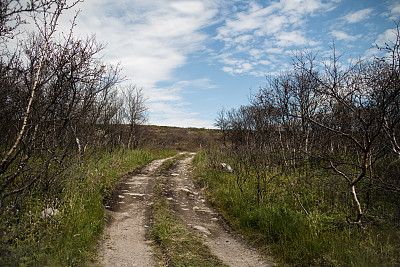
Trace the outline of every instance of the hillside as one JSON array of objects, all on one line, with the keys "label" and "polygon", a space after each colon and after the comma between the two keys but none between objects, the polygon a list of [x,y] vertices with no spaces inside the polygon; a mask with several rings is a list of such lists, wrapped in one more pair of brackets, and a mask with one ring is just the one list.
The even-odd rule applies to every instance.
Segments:
[{"label": "hillside", "polygon": [[199,149],[206,148],[220,144],[221,136],[220,130],[199,128],[184,128],[164,126],[144,125],[141,132],[141,140],[140,142],[143,147],[160,149],[165,148],[173,149],[181,151],[198,151]]}]

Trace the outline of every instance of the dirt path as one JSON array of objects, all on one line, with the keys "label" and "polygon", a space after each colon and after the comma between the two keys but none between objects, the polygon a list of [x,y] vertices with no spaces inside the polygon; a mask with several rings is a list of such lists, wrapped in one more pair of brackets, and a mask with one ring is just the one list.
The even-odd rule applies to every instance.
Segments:
[{"label": "dirt path", "polygon": [[203,192],[196,187],[190,177],[190,163],[193,156],[179,162],[177,167],[170,176],[169,184],[172,195],[169,200],[173,203],[176,215],[196,232],[204,237],[205,243],[210,247],[211,251],[225,263],[230,266],[235,266],[239,267],[246,266],[273,266],[272,262],[265,259],[255,250],[251,248],[238,236],[233,234],[232,230],[218,213],[217,214],[205,199]]},{"label": "dirt path", "polygon": [[[119,183],[111,204],[109,213],[111,220],[105,230],[104,236],[100,251],[101,259],[100,264],[104,266],[157,266],[152,252],[151,241],[145,239],[148,230],[152,188],[157,177],[155,171],[165,160],[158,160],[147,166],[140,174],[128,176]],[[273,266],[272,262],[265,259],[255,250],[250,248],[241,238],[232,234],[232,230],[224,221],[210,206],[205,199],[202,191],[196,188],[190,177],[190,163],[194,155],[179,161],[176,167],[166,175],[168,196],[167,200],[172,204],[176,216],[188,225],[189,229],[204,237],[204,241],[210,248],[213,253],[229,266]]]},{"label": "dirt path", "polygon": [[149,224],[149,212],[151,204],[151,195],[153,187],[154,178],[154,172],[162,163],[166,159],[154,161],[148,165],[138,174],[128,174],[120,182],[116,184],[116,189],[113,194],[112,198],[106,207],[109,220],[104,232],[99,251],[100,258],[99,263],[103,266],[135,266],[139,267],[148,266],[156,266],[152,251],[151,242],[146,238],[147,228]]}]

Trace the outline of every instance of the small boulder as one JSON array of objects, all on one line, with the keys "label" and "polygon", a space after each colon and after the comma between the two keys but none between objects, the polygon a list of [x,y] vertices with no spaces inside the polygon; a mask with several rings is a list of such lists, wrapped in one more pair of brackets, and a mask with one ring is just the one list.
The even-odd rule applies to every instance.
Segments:
[{"label": "small boulder", "polygon": [[52,208],[48,208],[44,210],[41,213],[41,218],[45,219],[46,218],[59,214],[61,213],[56,209]]},{"label": "small boulder", "polygon": [[220,163],[220,165],[222,168],[224,170],[228,172],[232,172],[233,171],[232,167],[228,164],[226,163]]}]

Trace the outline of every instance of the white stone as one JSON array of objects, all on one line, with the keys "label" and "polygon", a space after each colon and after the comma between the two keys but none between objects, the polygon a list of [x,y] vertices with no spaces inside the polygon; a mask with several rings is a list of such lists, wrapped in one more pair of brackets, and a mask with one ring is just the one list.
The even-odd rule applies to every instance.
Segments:
[{"label": "white stone", "polygon": [[228,164],[226,163],[220,163],[220,164],[224,170],[229,171],[227,172],[232,172],[233,171],[232,167]]},{"label": "white stone", "polygon": [[56,209],[50,208],[48,208],[44,210],[41,213],[41,218],[45,218],[59,214],[61,213]]}]

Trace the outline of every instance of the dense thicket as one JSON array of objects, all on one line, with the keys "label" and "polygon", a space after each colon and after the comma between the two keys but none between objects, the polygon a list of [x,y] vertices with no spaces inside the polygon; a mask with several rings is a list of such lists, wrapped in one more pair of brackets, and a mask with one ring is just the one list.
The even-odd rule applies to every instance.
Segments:
[{"label": "dense thicket", "polygon": [[[258,202],[272,194],[267,184],[281,176],[287,177],[287,185],[304,211],[323,209],[333,212],[347,212],[348,219],[360,225],[365,221],[370,221],[376,218],[398,220],[400,212],[400,153],[398,141],[400,137],[400,34],[397,26],[397,39],[385,47],[381,47],[382,56],[371,60],[357,60],[349,64],[342,62],[334,49],[330,58],[324,58],[307,51],[296,54],[293,59],[293,70],[277,76],[268,77],[266,86],[261,88],[252,98],[250,104],[219,113],[216,124],[224,133],[224,138],[233,167],[237,183],[241,188],[253,178],[256,186],[251,195],[243,193],[244,197]],[[314,202],[303,205],[297,190],[304,192],[305,188],[314,192]]]},{"label": "dense thicket", "polygon": [[[78,39],[73,36],[74,19],[69,33],[56,33],[57,29],[57,21],[62,12],[76,5],[79,1],[68,4],[66,0],[1,1],[0,9],[0,175],[0,213],[9,210],[17,210],[24,200],[25,196],[37,191],[51,199],[56,197],[55,191],[59,190],[62,183],[71,178],[65,175],[71,166],[76,166],[80,160],[88,155],[88,150],[100,148],[120,146],[137,147],[139,131],[137,125],[143,124],[147,116],[142,91],[133,86],[128,89],[117,86],[122,80],[119,67],[103,63],[98,59],[104,45],[98,43],[93,36],[82,39]],[[22,32],[22,27],[29,21],[37,26],[34,32]]]}]

